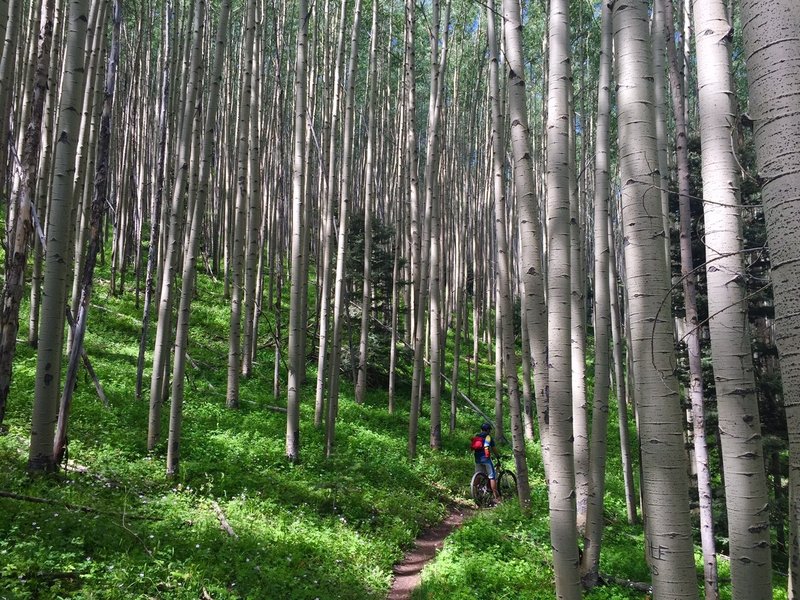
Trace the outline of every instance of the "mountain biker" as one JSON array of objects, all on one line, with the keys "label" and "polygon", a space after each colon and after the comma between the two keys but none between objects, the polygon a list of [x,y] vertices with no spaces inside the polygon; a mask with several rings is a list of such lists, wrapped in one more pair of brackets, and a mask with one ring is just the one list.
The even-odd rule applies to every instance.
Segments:
[{"label": "mountain biker", "polygon": [[491,488],[495,502],[499,502],[501,498],[498,491],[496,473],[491,457],[492,452],[495,457],[499,457],[495,446],[495,442],[491,435],[492,424],[485,422],[481,426],[481,432],[475,436],[483,439],[483,448],[474,450],[475,464],[475,468],[476,472],[482,471],[486,473],[489,479]]}]

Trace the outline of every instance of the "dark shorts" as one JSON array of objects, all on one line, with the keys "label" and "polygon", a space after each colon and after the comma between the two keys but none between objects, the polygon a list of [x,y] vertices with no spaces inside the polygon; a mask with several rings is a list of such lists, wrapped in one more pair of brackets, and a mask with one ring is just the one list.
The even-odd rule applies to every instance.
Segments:
[{"label": "dark shorts", "polygon": [[475,468],[475,472],[485,472],[490,480],[494,480],[496,476],[495,470],[491,459],[484,456],[480,458],[476,459]]}]

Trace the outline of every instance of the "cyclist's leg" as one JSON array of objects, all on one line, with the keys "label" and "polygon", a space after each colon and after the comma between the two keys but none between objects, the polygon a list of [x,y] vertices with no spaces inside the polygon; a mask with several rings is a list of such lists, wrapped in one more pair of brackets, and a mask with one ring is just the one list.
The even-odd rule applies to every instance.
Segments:
[{"label": "cyclist's leg", "polygon": [[488,473],[489,481],[492,493],[495,501],[500,501],[500,495],[498,491],[497,480],[497,473],[491,460],[492,459],[485,459],[488,461],[485,463]]}]

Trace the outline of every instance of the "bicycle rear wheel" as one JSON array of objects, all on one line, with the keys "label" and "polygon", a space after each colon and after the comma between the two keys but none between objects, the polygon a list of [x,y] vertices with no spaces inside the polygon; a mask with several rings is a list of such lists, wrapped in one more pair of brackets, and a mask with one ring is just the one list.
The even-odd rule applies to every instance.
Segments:
[{"label": "bicycle rear wheel", "polygon": [[473,475],[470,486],[471,494],[473,499],[479,507],[485,507],[489,505],[493,497],[488,476],[482,472],[478,472]]},{"label": "bicycle rear wheel", "polygon": [[517,493],[517,482],[515,474],[510,471],[503,471],[499,473],[498,482],[498,491],[501,497],[505,499],[509,499],[515,497]]}]

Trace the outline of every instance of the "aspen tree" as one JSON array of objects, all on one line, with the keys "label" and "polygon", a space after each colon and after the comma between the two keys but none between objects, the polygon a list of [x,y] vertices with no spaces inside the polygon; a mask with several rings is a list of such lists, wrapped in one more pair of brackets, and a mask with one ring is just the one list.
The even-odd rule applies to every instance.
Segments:
[{"label": "aspen tree", "polygon": [[632,357],[641,442],[642,490],[647,518],[645,535],[646,553],[652,576],[654,598],[697,599],[697,591],[691,527],[688,509],[688,480],[682,430],[682,418],[674,373],[674,349],[670,310],[662,302],[670,295],[663,245],[653,243],[663,232],[660,195],[653,168],[658,162],[654,125],[651,53],[646,1],[613,4],[614,40],[618,95],[618,129],[620,154],[622,218],[625,225],[625,260]]},{"label": "aspen tree", "polygon": [[[45,219],[48,198],[51,187],[50,183],[52,170],[53,134],[56,111],[52,109],[56,101],[57,86],[48,86],[42,134],[42,152],[39,161],[37,188],[36,210],[40,224]],[[41,297],[42,271],[44,257],[41,236],[34,235],[34,256],[31,274],[28,338],[28,344],[33,348],[37,348]],[[64,26],[63,11],[59,8],[58,2],[54,12],[54,39],[61,39]],[[49,73],[56,74],[59,56],[55,43],[51,44]]]},{"label": "aspen tree", "polygon": [[[576,153],[577,124],[571,70],[569,70],[567,96],[567,141],[569,217],[569,277],[571,393],[572,417],[572,445],[574,460],[576,503],[576,521],[579,535],[584,535],[590,483],[590,441],[586,381],[586,324],[585,295],[584,242],[582,238],[585,229],[581,196],[577,179]],[[571,57],[567,67],[572,63]]]},{"label": "aspen tree", "polygon": [[368,123],[365,171],[364,214],[364,248],[360,338],[358,372],[355,393],[357,403],[363,403],[366,390],[369,323],[371,314],[372,293],[371,282],[372,227],[373,206],[375,193],[375,138],[376,132],[377,56],[378,16],[378,2],[373,0],[370,36],[369,90],[367,103],[368,109]]},{"label": "aspen tree", "polygon": [[[697,70],[702,151],[702,164],[709,321],[726,496],[733,598],[749,599],[772,598],[772,583],[769,514],[763,509],[769,502],[761,436],[761,422],[756,394],[747,306],[741,211],[738,192],[739,166],[732,142],[736,125],[735,92],[733,88],[730,43],[731,28],[723,0],[709,0],[705,2],[693,2],[697,50]],[[717,592],[715,580],[706,582],[707,599]]]},{"label": "aspen tree", "polygon": [[[255,115],[250,120],[249,129],[248,178],[249,204],[245,245],[244,310],[242,328],[241,375],[247,377],[251,376],[253,359],[257,344],[257,316],[260,303],[259,270],[263,253],[262,235],[265,198],[263,192],[260,173],[262,124],[263,119],[261,63],[263,55],[261,27],[256,27],[253,54],[253,66],[251,79],[252,97],[251,102]],[[260,5],[253,26],[259,25],[264,16]]]},{"label": "aspen tree", "polygon": [[[800,104],[800,45],[796,33],[800,28],[800,4],[787,0],[778,0],[768,3],[745,0],[741,3],[741,19],[745,43],[745,56],[749,85],[749,116],[752,121],[758,172],[762,186],[762,199],[766,219],[775,307],[776,344],[778,348],[789,439],[789,509],[790,529],[789,598],[800,598],[800,542],[797,537],[800,518],[800,381],[798,377],[800,361],[797,333],[800,316],[797,309],[800,274],[797,261],[799,250],[796,225],[800,208],[800,174],[797,169],[797,158],[800,153],[800,114],[797,109]],[[758,420],[757,414],[750,413],[751,418]],[[740,282],[736,281],[733,287],[739,288]]]},{"label": "aspen tree", "polygon": [[[432,316],[429,324],[427,310],[431,295],[431,286],[433,282],[432,243],[432,206],[435,201],[436,173],[435,164],[438,157],[438,133],[440,112],[437,103],[437,96],[439,89],[439,35],[440,5],[439,0],[432,0],[430,22],[429,26],[431,50],[430,61],[430,83],[428,107],[428,121],[426,131],[426,149],[424,175],[425,192],[423,207],[417,206],[417,235],[414,236],[413,204],[412,207],[412,242],[419,250],[418,269],[413,282],[419,286],[414,295],[413,347],[414,353],[411,392],[411,404],[409,426],[408,452],[410,457],[416,457],[418,424],[422,401],[422,394],[425,378],[425,369],[424,360],[426,344],[429,340],[427,328],[433,322]],[[431,427],[435,427],[433,400],[431,397]],[[431,381],[433,381],[433,364],[432,366]]]},{"label": "aspen tree", "polygon": [[0,430],[4,429],[3,423],[12,379],[13,363],[16,347],[16,338],[19,328],[19,311],[25,283],[25,275],[29,245],[34,233],[33,204],[36,191],[36,180],[42,142],[41,130],[49,77],[50,51],[53,36],[54,0],[49,0],[42,4],[37,46],[37,54],[30,120],[25,129],[19,166],[15,171],[11,198],[14,220],[6,235],[11,244],[6,246],[4,271],[5,275],[0,316]]},{"label": "aspen tree", "polygon": [[522,50],[522,28],[518,3],[513,0],[503,0],[504,34],[508,72],[507,83],[514,179],[519,219],[519,233],[521,240],[521,268],[524,274],[524,293],[526,297],[526,318],[534,378],[534,390],[537,406],[537,414],[545,473],[549,467],[549,417],[547,350],[547,309],[544,302],[544,284],[541,239],[539,227],[539,209],[533,170],[531,135],[528,124],[525,73]]},{"label": "aspen tree", "polygon": [[416,340],[419,318],[417,313],[421,310],[422,282],[421,237],[419,208],[418,155],[416,131],[415,34],[416,20],[416,3],[412,0],[405,0],[405,71],[404,75],[405,93],[405,169],[408,182],[408,200],[409,206],[408,235],[411,281],[411,291],[409,295],[406,334],[409,343],[414,339],[414,370],[412,374],[412,388],[409,424],[408,455],[413,459],[416,455],[416,451],[420,401],[421,347],[418,368],[418,361]]},{"label": "aspen tree", "polygon": [[653,4],[651,20],[651,35],[653,51],[654,103],[656,136],[657,137],[659,186],[661,197],[661,211],[665,235],[663,240],[668,269],[670,267],[670,237],[669,186],[669,161],[667,149],[667,135],[665,95],[665,71],[664,58],[666,49],[664,32],[664,13],[663,8],[665,0],[653,0]]},{"label": "aspen tree", "polygon": [[109,156],[111,152],[112,118],[117,69],[119,57],[120,33],[122,18],[122,0],[115,0],[112,10],[112,33],[111,44],[103,89],[103,101],[98,138],[98,159],[95,172],[89,228],[89,240],[81,275],[80,291],[73,331],[73,337],[59,410],[53,450],[53,455],[58,462],[66,449],[67,439],[67,426],[70,412],[71,400],[77,376],[78,364],[81,354],[88,317],[89,304],[92,294],[94,270],[102,243],[102,221],[107,209],[110,168]]},{"label": "aspen tree", "polygon": [[303,188],[306,120],[307,50],[308,23],[307,0],[298,0],[296,58],[294,73],[294,137],[292,171],[291,257],[289,333],[288,354],[287,411],[287,422],[285,448],[287,458],[294,463],[300,459],[300,433],[299,424],[300,392],[299,388],[304,358],[301,352],[300,337],[303,326],[301,295],[305,293],[304,276],[302,272],[302,259],[304,232],[303,216],[305,199]]},{"label": "aspen tree", "polygon": [[178,156],[169,213],[170,217],[164,253],[163,269],[161,280],[157,331],[151,373],[150,404],[148,423],[148,450],[153,451],[160,435],[161,421],[161,405],[163,397],[163,388],[167,380],[167,364],[172,335],[171,328],[172,297],[175,271],[178,259],[178,246],[182,237],[180,233],[181,218],[184,213],[184,198],[189,177],[191,146],[194,120],[200,82],[202,45],[206,5],[205,0],[198,0],[195,6],[192,30],[192,46],[184,67],[189,70],[183,105],[182,124],[178,146]]},{"label": "aspen tree", "polygon": [[328,141],[327,167],[328,171],[325,186],[324,203],[321,207],[323,223],[322,227],[321,252],[322,263],[318,265],[318,280],[321,272],[322,281],[319,302],[319,338],[315,411],[315,426],[319,427],[323,421],[325,385],[329,358],[329,321],[332,267],[332,244],[334,237],[334,211],[333,206],[338,193],[337,176],[337,133],[340,105],[341,71],[344,52],[344,37],[345,31],[347,0],[341,0],[341,9],[338,26],[336,56],[333,77],[333,87],[331,91],[330,116],[326,126]]},{"label": "aspen tree", "polygon": [[608,210],[610,191],[610,171],[609,150],[611,69],[612,65],[611,22],[611,10],[605,2],[601,10],[601,29],[596,132],[594,210],[594,328],[595,350],[594,393],[590,456],[590,483],[584,539],[584,551],[581,560],[581,577],[585,588],[593,588],[597,583],[604,522],[603,515],[607,444],[609,379],[609,340],[611,313],[609,285],[605,285],[609,277],[609,259]]},{"label": "aspen tree", "polygon": [[[237,155],[236,160],[236,192],[234,220],[231,272],[231,303],[226,404],[228,408],[239,408],[239,379],[241,367],[241,332],[242,306],[244,299],[243,264],[244,260],[246,227],[249,213],[248,207],[255,201],[254,190],[248,189],[248,153],[253,85],[255,25],[256,0],[248,0],[242,51],[243,57],[243,68],[239,94]],[[252,202],[247,201],[252,197]]]},{"label": "aspen tree", "polygon": [[168,475],[175,475],[178,469],[180,454],[180,435],[182,420],[182,405],[184,396],[185,368],[187,356],[188,334],[195,277],[196,264],[203,216],[207,203],[210,175],[214,158],[214,143],[217,137],[217,117],[225,49],[228,35],[228,26],[231,4],[231,0],[223,0],[220,9],[218,25],[214,46],[214,59],[210,80],[210,89],[205,114],[203,147],[197,192],[192,214],[187,216],[187,226],[190,230],[189,242],[182,270],[181,291],[176,326],[175,354],[173,368],[167,463],[166,471]]},{"label": "aspen tree", "polygon": [[341,192],[338,214],[338,231],[333,316],[333,325],[329,371],[328,406],[326,428],[326,444],[325,451],[327,458],[332,455],[335,443],[335,428],[338,409],[339,384],[341,357],[341,343],[345,304],[345,269],[347,258],[347,235],[350,207],[352,200],[352,163],[354,116],[354,95],[356,71],[358,56],[358,31],[360,23],[361,0],[355,0],[350,45],[350,54],[345,78],[346,84],[342,147],[340,188]]},{"label": "aspen tree", "polygon": [[[11,116],[7,145],[21,146],[26,127],[30,117],[31,99],[34,82],[34,66],[36,62],[38,43],[38,32],[40,27],[42,0],[32,0],[25,8],[25,15],[21,17],[23,27],[17,40],[16,57],[19,64],[15,72],[14,86],[15,90],[13,102],[14,110]],[[13,165],[13,148],[9,148],[9,163]],[[13,205],[9,217],[9,222],[14,222]]]},{"label": "aspen tree", "polygon": [[581,595],[578,571],[575,489],[575,468],[573,454],[573,420],[571,370],[570,260],[569,139],[569,108],[568,104],[570,80],[569,33],[569,6],[567,0],[551,0],[549,14],[549,67],[547,111],[547,233],[548,369],[550,421],[549,436],[550,446],[548,482],[551,530],[557,595],[562,598],[577,598]]},{"label": "aspen tree", "polygon": [[708,461],[708,450],[705,435],[705,421],[699,323],[697,304],[697,279],[694,268],[691,234],[691,218],[689,186],[690,182],[688,138],[687,124],[685,120],[683,78],[680,73],[674,41],[673,12],[673,0],[662,0],[664,28],[654,34],[665,37],[669,71],[669,80],[673,110],[676,143],[675,152],[679,197],[681,278],[684,295],[685,319],[688,328],[686,340],[689,368],[689,384],[687,392],[691,403],[691,414],[694,457],[700,506],[701,542],[703,555],[706,598],[710,600],[718,596],[717,570],[712,508],[712,493]]},{"label": "aspen tree", "polygon": [[[14,8],[14,4],[20,4],[14,0],[0,0],[0,40],[2,40],[2,46],[0,46],[0,117],[4,121],[8,121],[7,111],[9,107],[7,101],[7,88],[4,84],[7,78],[5,74],[4,70],[12,65],[14,61],[9,61],[3,62],[2,58],[5,47],[8,42],[6,36],[11,18],[11,12]],[[5,150],[0,152],[0,189],[5,189],[6,172]],[[0,126],[0,135],[4,131],[6,126]],[[1,139],[6,139],[4,135]]]},{"label": "aspen tree", "polygon": [[609,259],[608,264],[608,277],[610,320],[614,382],[617,404],[617,416],[620,441],[620,451],[622,466],[627,517],[629,524],[634,524],[637,520],[637,496],[634,486],[633,468],[631,455],[628,410],[628,399],[626,391],[626,381],[623,356],[624,336],[622,330],[623,326],[620,308],[618,284],[617,256],[611,210],[609,205],[607,226]]},{"label": "aspen tree", "polygon": [[520,406],[519,388],[512,308],[508,237],[506,221],[506,209],[504,171],[504,138],[502,129],[504,120],[501,110],[499,78],[499,54],[495,32],[494,9],[488,5],[486,9],[487,33],[489,48],[489,92],[491,105],[492,176],[492,184],[494,200],[494,223],[496,243],[497,283],[498,302],[496,310],[500,316],[502,335],[502,352],[501,361],[509,397],[513,451],[518,479],[517,493],[522,506],[526,511],[530,505],[530,491],[522,417]]},{"label": "aspen tree", "polygon": [[[162,202],[164,189],[166,154],[171,74],[171,39],[169,26],[171,11],[165,6],[164,14],[163,56],[163,65],[161,81],[161,91],[159,100],[158,135],[155,182],[151,205],[151,220],[145,278],[145,291],[143,303],[143,314],[138,355],[135,393],[137,399],[141,399],[143,383],[144,364],[151,313],[151,305],[155,291],[156,277],[156,263],[161,226]],[[152,449],[151,442],[148,441],[148,449]]]},{"label": "aspen tree", "polygon": [[[84,48],[87,84],[84,89],[76,157],[75,178],[75,210],[74,229],[72,233],[74,247],[73,252],[73,267],[70,304],[73,314],[77,314],[82,284],[84,253],[92,209],[92,195],[94,188],[91,178],[86,178],[86,173],[94,171],[95,150],[97,133],[96,118],[101,98],[103,70],[99,68],[103,52],[105,39],[103,32],[108,0],[92,3]],[[70,330],[69,339],[74,335]]]},{"label": "aspen tree", "polygon": [[[444,81],[448,50],[448,33],[450,13],[450,4],[448,0],[442,21],[444,28],[441,42],[439,38],[440,27],[438,6],[433,13],[434,23],[431,45],[438,50],[431,53],[431,101],[429,107],[429,124],[425,182],[426,189],[426,227],[430,232],[429,294],[430,298],[430,333],[429,337],[431,374],[430,379],[430,448],[441,449],[441,378],[443,351],[443,337],[441,327],[442,305],[442,287],[441,266],[442,260],[441,229],[441,200],[438,184],[442,133]],[[430,225],[427,222],[430,215]],[[434,5],[439,3],[435,0]]]},{"label": "aspen tree", "polygon": [[54,153],[54,178],[47,230],[47,249],[44,272],[44,295],[42,305],[42,326],[37,355],[37,372],[31,430],[31,440],[28,468],[31,472],[56,470],[58,457],[53,456],[54,429],[60,388],[66,294],[66,272],[64,264],[70,254],[69,226],[72,209],[76,144],[80,121],[77,107],[83,94],[84,78],[83,48],[86,32],[88,1],[84,0],[71,0],[69,7],[69,19],[65,57],[65,69],[59,106],[57,142]]}]

